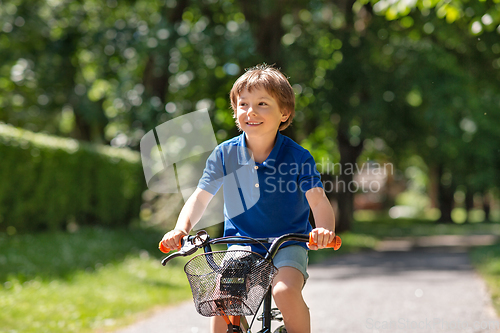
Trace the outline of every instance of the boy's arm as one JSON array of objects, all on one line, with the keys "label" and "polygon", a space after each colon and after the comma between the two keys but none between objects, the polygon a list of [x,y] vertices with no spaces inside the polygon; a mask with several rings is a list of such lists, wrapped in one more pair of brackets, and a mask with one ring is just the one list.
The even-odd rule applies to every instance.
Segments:
[{"label": "boy's arm", "polygon": [[175,229],[165,234],[162,240],[163,245],[171,249],[178,249],[179,247],[180,239],[188,234],[194,226],[201,218],[204,212],[214,195],[197,187],[193,194],[188,199],[184,205],[180,213],[176,224]]},{"label": "boy's arm", "polygon": [[328,243],[332,242],[335,236],[335,218],[333,209],[323,189],[319,187],[315,187],[306,192],[306,197],[313,214],[316,226],[316,227],[312,232],[313,239],[317,245],[309,245],[311,250],[315,250],[326,247]]}]

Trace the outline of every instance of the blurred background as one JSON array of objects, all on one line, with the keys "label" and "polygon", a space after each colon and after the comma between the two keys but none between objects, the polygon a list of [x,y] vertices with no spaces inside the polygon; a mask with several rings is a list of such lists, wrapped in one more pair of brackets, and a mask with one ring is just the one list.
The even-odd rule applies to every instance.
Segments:
[{"label": "blurred background", "polygon": [[[66,247],[68,267],[60,263],[26,265],[30,255],[0,255],[1,282],[6,290],[31,282],[66,278],[80,272],[94,272],[111,263],[121,262],[127,255],[118,251],[105,260],[101,253],[113,251],[105,239],[130,239],[127,248],[143,259],[152,252],[162,232],[173,226],[183,203],[181,195],[159,195],[146,189],[138,145],[144,134],[164,122],[191,111],[208,108],[218,143],[238,135],[227,96],[234,81],[249,67],[261,63],[274,64],[286,74],[296,93],[296,116],[291,127],[283,132],[312,152],[337,215],[337,230],[365,235],[360,247],[370,247],[372,237],[399,236],[445,232],[499,232],[500,138],[500,5],[498,0],[357,0],[314,0],[266,1],[208,0],[64,1],[2,0],[0,4],[0,232],[5,251],[20,250],[24,241],[48,243],[53,247],[61,237],[61,246],[88,235],[88,243],[100,238],[95,248],[98,264],[74,259],[90,249],[88,245],[73,253]],[[117,230],[133,230],[129,235],[115,236]]]}]

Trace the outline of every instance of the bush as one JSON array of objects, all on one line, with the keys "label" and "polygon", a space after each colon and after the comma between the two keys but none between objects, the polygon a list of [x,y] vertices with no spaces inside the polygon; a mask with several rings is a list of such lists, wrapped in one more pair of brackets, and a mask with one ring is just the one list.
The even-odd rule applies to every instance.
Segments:
[{"label": "bush", "polygon": [[70,223],[85,224],[98,224],[110,226],[127,225],[139,215],[142,192],[146,188],[140,160],[140,154],[127,149],[121,149],[105,146],[82,143],[75,140],[35,133],[0,123],[0,230],[36,231],[46,229],[54,230],[64,228]]}]

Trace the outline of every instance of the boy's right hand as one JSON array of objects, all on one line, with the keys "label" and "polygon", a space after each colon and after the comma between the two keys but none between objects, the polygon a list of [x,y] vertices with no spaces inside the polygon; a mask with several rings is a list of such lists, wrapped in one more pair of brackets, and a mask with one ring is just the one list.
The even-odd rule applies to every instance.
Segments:
[{"label": "boy's right hand", "polygon": [[189,234],[184,231],[178,229],[174,229],[164,235],[161,241],[161,242],[165,248],[172,250],[179,250],[181,247],[181,239]]}]

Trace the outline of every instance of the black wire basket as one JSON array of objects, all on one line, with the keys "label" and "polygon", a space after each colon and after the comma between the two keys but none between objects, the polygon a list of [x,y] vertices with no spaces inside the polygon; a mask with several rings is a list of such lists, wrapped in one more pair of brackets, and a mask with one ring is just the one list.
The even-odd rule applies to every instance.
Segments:
[{"label": "black wire basket", "polygon": [[204,253],[194,257],[186,264],[184,269],[190,283],[196,309],[201,315],[209,317],[227,315],[235,316],[248,315],[254,315],[257,311],[277,272],[277,268],[271,262],[266,260],[260,255],[254,252],[243,250],[229,250]]}]

